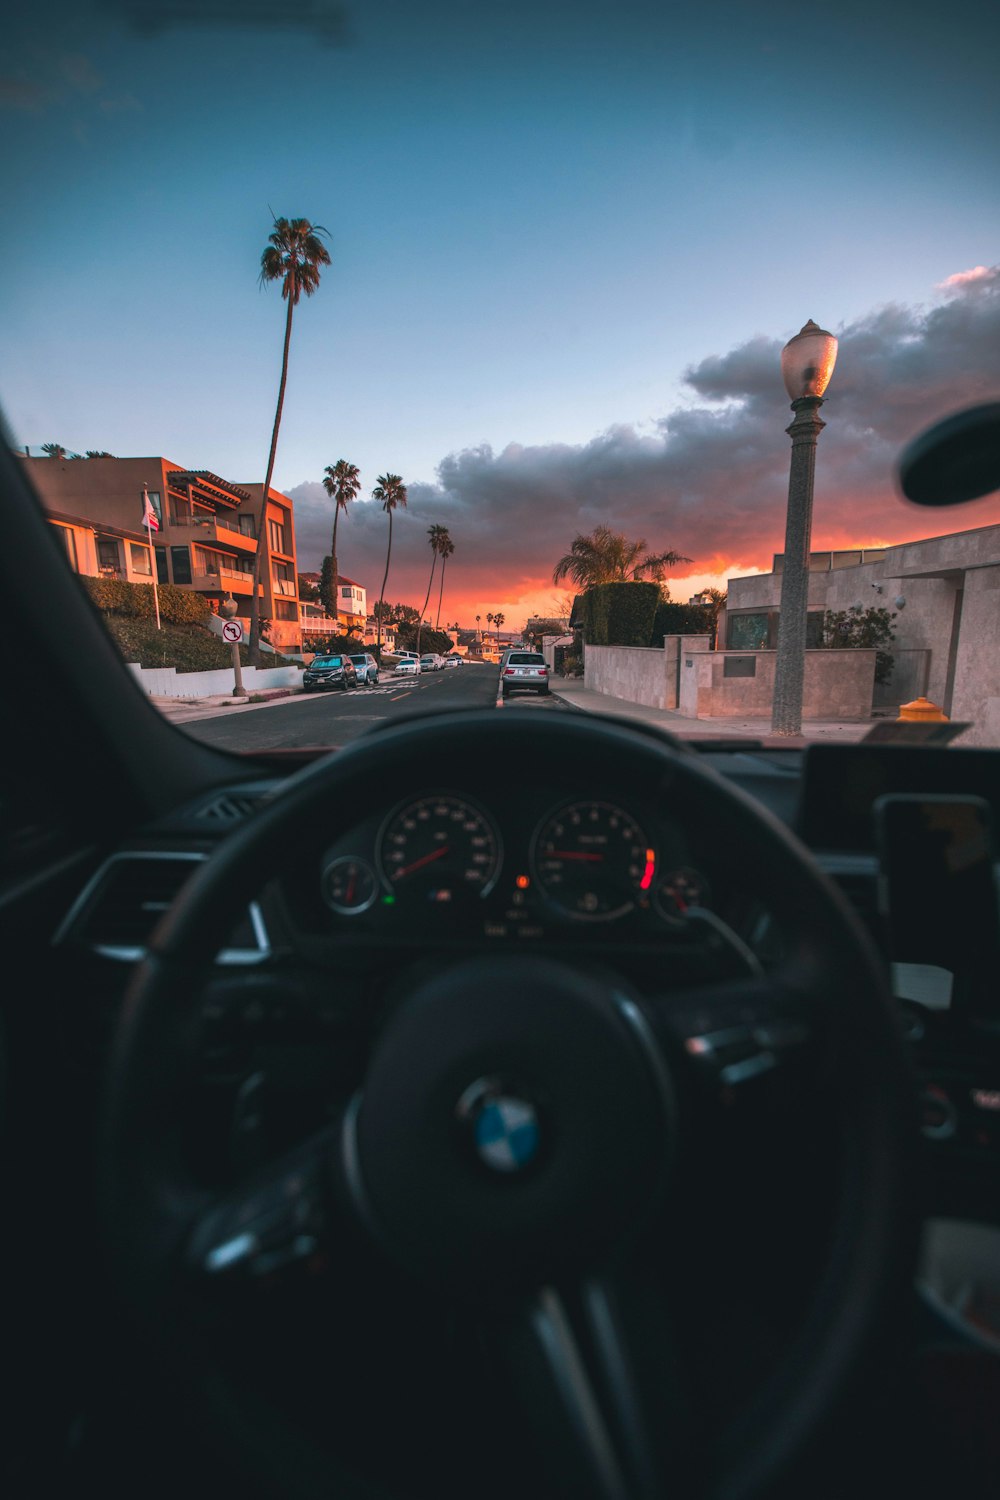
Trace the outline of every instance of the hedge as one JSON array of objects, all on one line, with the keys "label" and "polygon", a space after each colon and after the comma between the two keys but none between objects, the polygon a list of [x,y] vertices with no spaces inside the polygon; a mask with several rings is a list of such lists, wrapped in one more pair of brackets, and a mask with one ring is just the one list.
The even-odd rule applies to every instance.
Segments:
[{"label": "hedge", "polygon": [[[119,579],[83,576],[82,581],[97,607],[105,613],[141,619],[155,619],[154,589],[150,584],[135,584]],[[161,620],[177,624],[205,624],[211,611],[207,600],[197,593],[170,584],[160,584],[157,589]]]},{"label": "hedge", "polygon": [[582,626],[585,643],[591,645],[649,646],[651,640],[654,618],[660,598],[660,587],[657,583],[629,581],[596,585],[585,591],[581,601]]},{"label": "hedge", "polygon": [[662,647],[664,635],[707,635],[714,639],[716,628],[714,607],[665,602],[660,603],[655,613],[652,629],[652,645]]}]

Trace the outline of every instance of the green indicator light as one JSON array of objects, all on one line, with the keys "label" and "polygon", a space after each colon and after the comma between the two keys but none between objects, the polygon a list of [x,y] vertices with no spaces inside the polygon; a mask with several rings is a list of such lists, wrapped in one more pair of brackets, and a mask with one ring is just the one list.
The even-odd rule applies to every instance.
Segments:
[{"label": "green indicator light", "polygon": [[382,904],[388,906],[393,906],[396,902],[395,896],[391,894],[385,894],[382,898]]}]

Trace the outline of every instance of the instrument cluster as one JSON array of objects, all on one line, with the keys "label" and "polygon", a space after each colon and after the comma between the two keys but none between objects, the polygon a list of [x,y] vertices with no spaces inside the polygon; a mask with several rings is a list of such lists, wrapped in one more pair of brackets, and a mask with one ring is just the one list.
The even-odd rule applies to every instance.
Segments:
[{"label": "instrument cluster", "polygon": [[320,876],[322,902],[338,928],[412,930],[414,922],[494,935],[544,936],[553,928],[606,929],[617,924],[647,926],[656,931],[685,926],[692,912],[709,910],[714,899],[708,878],[693,860],[681,831],[673,824],[607,799],[572,796],[539,810],[519,796],[500,817],[475,797],[449,789],[406,798],[377,823],[369,818],[322,854]]}]

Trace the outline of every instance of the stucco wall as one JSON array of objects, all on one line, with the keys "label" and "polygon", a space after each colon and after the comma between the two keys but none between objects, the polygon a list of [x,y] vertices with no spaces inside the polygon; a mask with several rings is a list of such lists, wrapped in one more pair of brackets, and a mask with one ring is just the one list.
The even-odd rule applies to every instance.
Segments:
[{"label": "stucco wall", "polygon": [[[205,697],[233,692],[234,674],[232,668],[192,673],[179,673],[173,668],[146,669],[131,663],[127,666],[138,681],[143,691],[152,696],[165,697]],[[297,687],[301,685],[301,670],[295,667],[267,668],[243,667],[241,675],[247,693],[278,687]]]}]

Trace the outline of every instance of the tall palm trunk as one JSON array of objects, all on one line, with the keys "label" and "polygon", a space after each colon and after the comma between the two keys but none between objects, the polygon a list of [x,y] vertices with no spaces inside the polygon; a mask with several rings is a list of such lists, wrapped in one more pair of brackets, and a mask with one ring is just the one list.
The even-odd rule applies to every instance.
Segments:
[{"label": "tall palm trunk", "polygon": [[253,591],[251,603],[249,648],[250,664],[256,667],[261,665],[260,636],[260,612],[259,589],[264,562],[267,564],[267,592],[270,593],[270,566],[267,531],[267,512],[269,491],[272,478],[287,378],[294,300],[290,292],[288,302],[281,374],[266,475],[258,521],[258,532],[253,575]]},{"label": "tall palm trunk", "polygon": [[377,643],[379,651],[381,651],[382,631],[382,623],[384,608],[385,589],[390,565],[392,534],[392,509],[387,512],[389,520],[389,531],[386,566],[381,589],[379,604],[379,615],[377,635]]},{"label": "tall palm trunk", "polygon": [[447,554],[443,554],[442,559],[442,568],[440,578],[438,607],[436,617],[435,628],[440,629],[440,617],[442,606],[444,577],[447,558]]},{"label": "tall palm trunk", "polygon": [[423,607],[418,622],[416,649],[419,656],[423,618],[428,606],[433,580],[437,557],[437,551],[432,552],[432,566],[429,579],[428,587]]},{"label": "tall palm trunk", "polygon": [[334,602],[334,623],[338,625],[339,617],[339,578],[337,552],[337,534],[340,506],[335,503],[335,511],[333,527],[331,561],[333,581],[332,586]]}]

